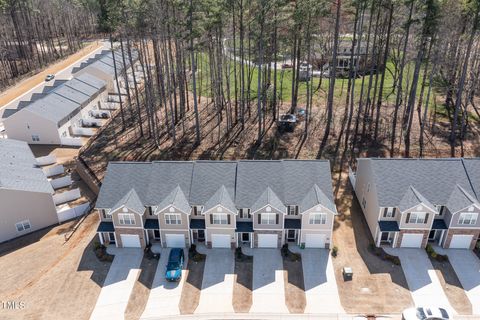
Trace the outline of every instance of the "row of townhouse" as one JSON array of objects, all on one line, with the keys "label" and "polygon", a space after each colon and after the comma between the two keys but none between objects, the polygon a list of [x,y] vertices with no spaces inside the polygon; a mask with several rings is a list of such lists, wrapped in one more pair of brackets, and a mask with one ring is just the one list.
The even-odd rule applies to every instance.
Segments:
[{"label": "row of townhouse", "polygon": [[263,248],[276,248],[288,242],[311,248],[329,248],[332,244],[332,233],[334,218],[337,213],[333,198],[329,162],[320,160],[275,160],[265,161],[244,160],[240,161],[165,161],[143,162],[110,162],[96,204],[101,221],[97,231],[102,244],[114,244],[119,247],[143,247],[156,242],[165,247],[188,247],[191,243],[204,242],[208,248],[230,248],[244,245]]},{"label": "row of townhouse", "polygon": [[424,247],[429,243],[439,245],[445,248],[454,248],[473,249],[478,240],[480,232],[480,222],[478,218],[480,211],[480,159],[393,159],[367,158],[357,160],[356,172],[352,174],[355,192],[359,201],[376,246],[384,245],[394,247]]}]

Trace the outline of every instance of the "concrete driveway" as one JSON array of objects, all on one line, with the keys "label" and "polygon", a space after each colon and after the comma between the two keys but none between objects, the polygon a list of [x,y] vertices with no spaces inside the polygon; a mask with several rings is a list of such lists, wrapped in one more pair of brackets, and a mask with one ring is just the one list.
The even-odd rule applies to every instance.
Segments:
[{"label": "concrete driveway", "polygon": [[440,282],[434,269],[424,249],[396,248],[385,248],[390,254],[398,256],[400,258],[403,270],[416,307],[417,306],[436,306],[443,307],[454,313],[456,313],[450,304],[444,292]]},{"label": "concrete driveway", "polygon": [[279,249],[253,249],[254,262],[253,263],[253,285],[251,313],[289,313],[288,309],[285,303],[285,289],[283,264],[281,254]]},{"label": "concrete driveway", "polygon": [[182,277],[180,282],[170,282],[166,281],[165,276],[166,267],[168,260],[170,249],[166,248],[164,249],[160,249],[160,258],[148,300],[143,313],[140,319],[157,318],[163,316],[172,316],[180,314],[179,305],[182,290],[186,277],[186,273],[185,269],[188,262],[188,254],[185,250],[185,256],[184,269],[182,272]]},{"label": "concrete driveway", "polygon": [[325,249],[305,249],[300,251],[302,258],[302,263],[306,300],[306,307],[304,313],[331,313],[333,314],[345,312],[341,304],[336,281],[333,265],[329,251]]},{"label": "concrete driveway", "polygon": [[132,290],[140,272],[140,266],[143,255],[143,250],[130,248],[109,248],[109,252],[116,255],[110,268],[93,311],[90,318],[92,320],[99,319],[124,319],[124,313],[128,303]]},{"label": "concrete driveway", "polygon": [[203,276],[202,287],[199,304],[194,313],[233,313],[234,311],[232,303],[233,296],[234,276],[234,251],[230,249],[222,249],[217,248],[208,250],[204,272]]},{"label": "concrete driveway", "polygon": [[467,296],[471,303],[473,314],[480,315],[480,261],[476,255],[471,250],[459,249],[450,249],[434,248],[437,252],[448,255],[449,260]]}]

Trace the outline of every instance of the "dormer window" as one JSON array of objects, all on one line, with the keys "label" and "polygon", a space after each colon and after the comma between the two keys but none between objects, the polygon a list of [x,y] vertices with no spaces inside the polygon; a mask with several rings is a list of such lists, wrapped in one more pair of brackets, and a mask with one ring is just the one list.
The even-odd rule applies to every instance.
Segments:
[{"label": "dormer window", "polygon": [[298,215],[299,213],[299,211],[298,206],[294,205],[290,205],[289,207],[288,205],[287,211],[287,215],[294,216]]}]

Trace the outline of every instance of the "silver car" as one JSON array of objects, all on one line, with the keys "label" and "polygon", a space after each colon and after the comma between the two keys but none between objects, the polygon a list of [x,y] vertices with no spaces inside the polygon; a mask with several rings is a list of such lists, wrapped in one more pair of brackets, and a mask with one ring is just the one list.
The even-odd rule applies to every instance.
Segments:
[{"label": "silver car", "polygon": [[402,320],[448,320],[453,319],[447,310],[437,307],[418,307],[416,308],[410,308],[403,311],[402,316]]}]

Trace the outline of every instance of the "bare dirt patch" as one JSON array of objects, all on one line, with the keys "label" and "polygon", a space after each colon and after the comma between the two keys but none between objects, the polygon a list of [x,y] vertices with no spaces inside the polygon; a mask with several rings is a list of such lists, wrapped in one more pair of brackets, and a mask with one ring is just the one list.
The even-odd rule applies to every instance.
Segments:
[{"label": "bare dirt patch", "polygon": [[125,319],[130,320],[139,319],[143,312],[147,303],[149,295],[152,285],[158,263],[158,259],[148,258],[145,254],[140,265],[141,272],[135,284],[131,293],[129,301],[127,307],[125,311]]},{"label": "bare dirt patch", "polygon": [[252,303],[253,274],[253,261],[240,261],[236,258],[234,271],[235,275],[235,280],[233,290],[233,299],[232,303],[235,313],[248,313],[251,307]]},{"label": "bare dirt patch", "polygon": [[[348,313],[366,313],[370,314],[399,313],[406,308],[414,305],[402,268],[389,262],[382,260],[371,252],[368,247],[372,240],[371,235],[360,207],[350,184],[345,178],[340,183],[336,174],[334,174],[334,183],[338,183],[337,208],[340,215],[335,221],[333,237],[334,243],[338,248],[338,255],[333,261],[338,288],[342,305]],[[354,273],[352,281],[344,281],[342,271],[345,266],[351,266]]]},{"label": "bare dirt patch", "polygon": [[193,259],[189,259],[187,266],[187,277],[182,289],[182,292],[179,304],[180,314],[193,314],[199,303],[202,285],[204,268],[205,266],[205,259],[204,259],[196,263]]},{"label": "bare dirt patch", "polygon": [[472,314],[472,306],[452,266],[449,261],[440,262],[428,256],[436,272],[441,284],[444,291],[449,301],[452,306],[459,314],[470,315]]},{"label": "bare dirt patch", "polygon": [[301,260],[296,261],[292,261],[284,257],[283,260],[284,275],[285,291],[285,302],[288,309],[290,313],[303,313],[305,309],[306,305],[306,301],[304,281],[302,264]]},{"label": "bare dirt patch", "polygon": [[0,268],[5,275],[0,283],[0,296],[2,300],[22,301],[26,304],[23,310],[2,310],[2,316],[8,319],[26,318],[31,319],[88,319],[93,309],[110,266],[109,262],[100,262],[94,254],[94,244],[96,240],[96,227],[98,223],[98,216],[90,213],[67,243],[63,235],[71,229],[72,222],[61,225],[48,230],[42,230],[29,236],[30,243],[26,237],[20,242],[15,241],[16,247],[9,243],[0,245],[2,256],[0,260]]}]

